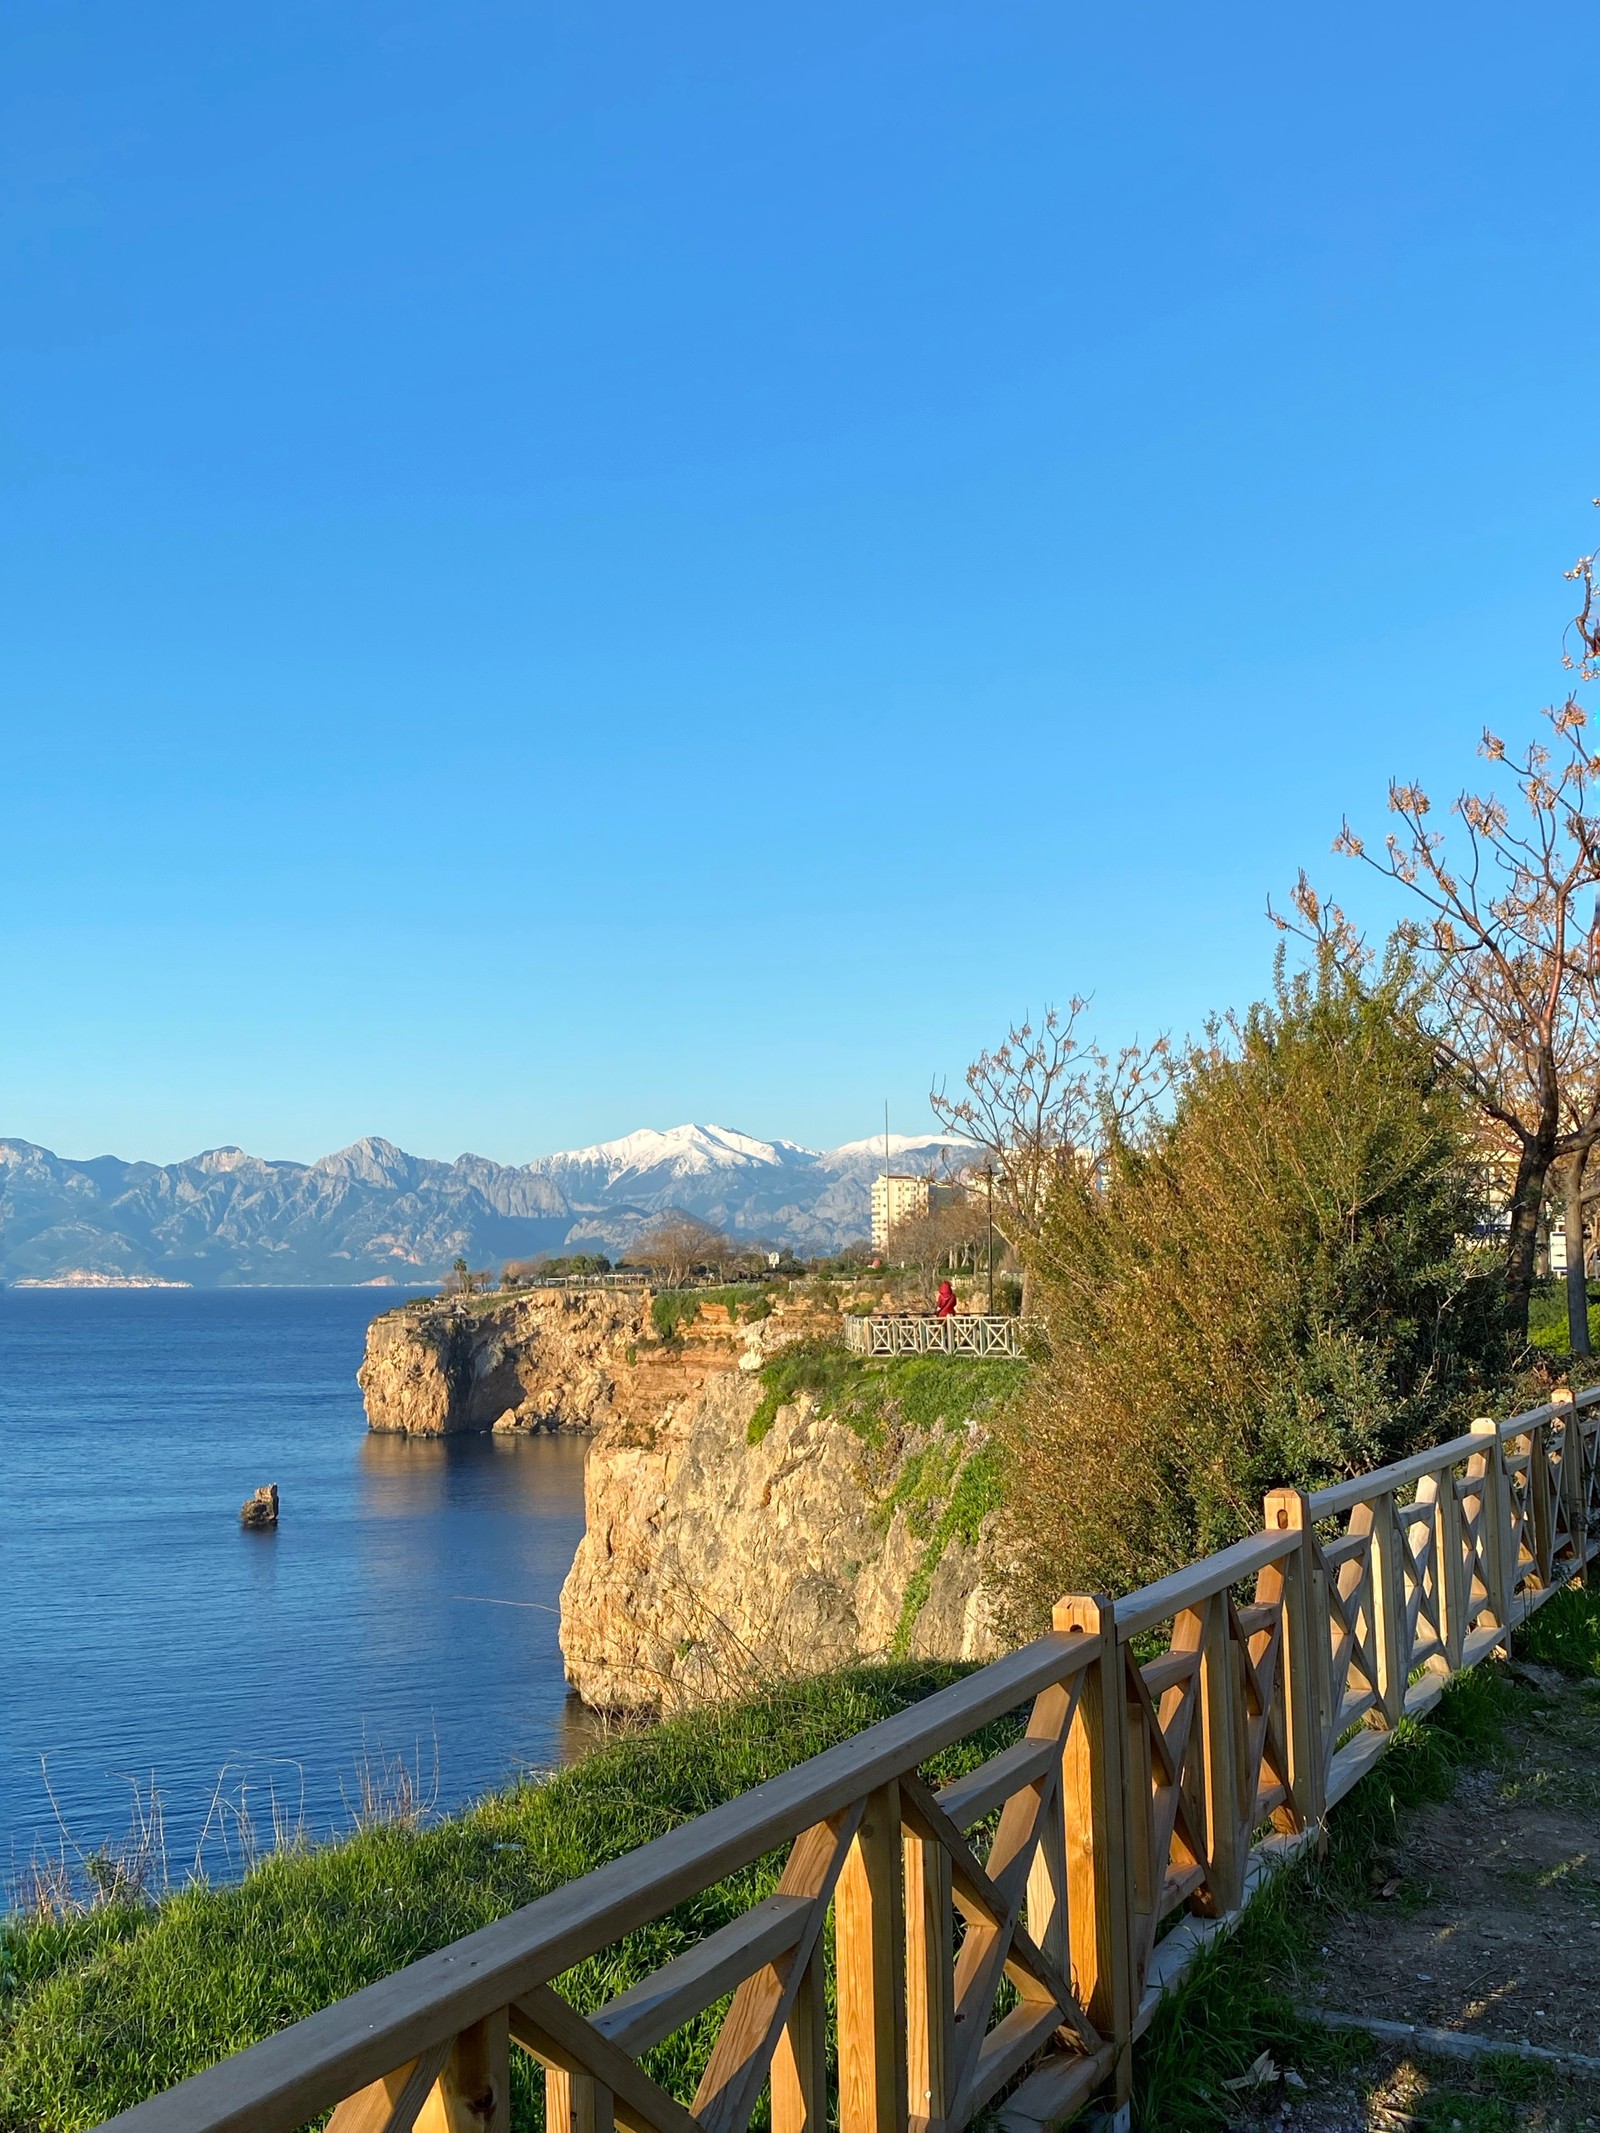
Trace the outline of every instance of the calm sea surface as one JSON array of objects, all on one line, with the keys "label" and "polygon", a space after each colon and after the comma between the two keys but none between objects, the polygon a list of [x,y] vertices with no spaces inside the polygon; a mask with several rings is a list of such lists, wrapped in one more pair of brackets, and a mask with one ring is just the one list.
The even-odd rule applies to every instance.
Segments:
[{"label": "calm sea surface", "polygon": [[[11,1878],[37,1848],[59,1851],[62,1825],[85,1851],[128,1830],[132,1779],[159,1790],[171,1871],[183,1875],[206,1828],[206,1869],[224,1875],[237,1860],[237,1804],[259,1825],[270,1824],[272,1796],[315,1835],[344,1825],[362,1769],[400,1756],[446,1809],[528,1767],[548,1767],[570,1752],[583,1726],[565,1690],[557,1642],[556,1597],[582,1531],[582,1438],[421,1442],[367,1434],[355,1375],[369,1318],[388,1300],[369,1291],[10,1291],[0,1292],[0,1877]],[[275,1533],[242,1531],[237,1507],[257,1484],[278,1483],[283,1511]]]}]

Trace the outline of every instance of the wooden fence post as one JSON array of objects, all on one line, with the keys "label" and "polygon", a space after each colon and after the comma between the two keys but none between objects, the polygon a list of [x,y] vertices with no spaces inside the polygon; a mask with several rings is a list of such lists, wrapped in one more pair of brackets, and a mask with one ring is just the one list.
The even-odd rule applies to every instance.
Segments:
[{"label": "wooden fence post", "polygon": [[503,2010],[469,2027],[458,2036],[441,2073],[415,2121],[417,2133],[510,2133],[508,2010]]},{"label": "wooden fence post", "polygon": [[1112,2084],[1118,2106],[1130,2095],[1133,2020],[1136,2013],[1132,1953],[1132,1883],[1125,1762],[1128,1723],[1123,1653],[1118,1643],[1113,1602],[1099,1595],[1064,1597],[1054,1608],[1053,1627],[1099,1638],[1100,1652],[1083,1674],[1083,1688],[1063,1749],[1062,1786],[1067,1857],[1068,1919],[1072,1984],[1096,2029],[1116,2048]]},{"label": "wooden fence post", "polygon": [[1437,1476],[1435,1503],[1435,1542],[1437,1589],[1441,1612],[1441,1631],[1446,1672],[1453,1673],[1462,1667],[1470,1583],[1467,1534],[1454,1466],[1444,1467]]},{"label": "wooden fence post", "polygon": [[1553,1581],[1556,1543],[1555,1507],[1549,1465],[1550,1444],[1553,1422],[1542,1422],[1532,1428],[1526,1437],[1529,1453],[1527,1497],[1532,1530],[1530,1544],[1541,1588],[1547,1588]]},{"label": "wooden fence post", "polygon": [[1508,1627],[1511,1595],[1508,1558],[1511,1546],[1511,1518],[1509,1485],[1498,1423],[1492,1418],[1476,1418],[1470,1425],[1470,1433],[1481,1441],[1482,1450],[1473,1456],[1468,1471],[1482,1476],[1483,1491],[1479,1507],[1490,1611],[1498,1628]]},{"label": "wooden fence post", "polygon": [[1229,1594],[1225,1589],[1205,1600],[1199,1632],[1200,1670],[1201,1784],[1206,1825],[1207,1887],[1215,1915],[1224,1915],[1237,1909],[1242,1899],[1250,1835],[1240,1797],[1244,1760],[1241,1721],[1243,1717],[1240,1668],[1231,1631]]},{"label": "wooden fence post", "polygon": [[954,2062],[954,1922],[950,1857],[941,1844],[906,1831],[904,1838],[906,1957],[906,2031],[908,2108],[911,2127],[942,2125],[951,2105],[950,2077]]},{"label": "wooden fence post", "polygon": [[805,1969],[793,2007],[775,2049],[771,2071],[772,2133],[827,2133],[828,2117],[824,1967],[823,1942],[821,1936]]},{"label": "wooden fence post", "polygon": [[1557,1396],[1565,1407],[1563,1448],[1560,1472],[1560,1487],[1575,1564],[1573,1582],[1583,1586],[1589,1582],[1588,1479],[1583,1420],[1570,1388]]},{"label": "wooden fence post", "polygon": [[864,1816],[839,1877],[834,1900],[836,1955],[840,2133],[905,2133],[907,2119],[902,1838],[898,1782],[893,1780],[868,1795]]},{"label": "wooden fence post", "polygon": [[1282,1561],[1284,1624],[1284,1648],[1281,1663],[1293,1813],[1298,1828],[1321,1831],[1326,1816],[1325,1777],[1331,1719],[1328,1710],[1329,1634],[1327,1603],[1317,1576],[1316,1544],[1305,1491],[1285,1487],[1270,1492],[1263,1503],[1266,1530],[1298,1534],[1298,1545]]},{"label": "wooden fence post", "polygon": [[1393,1492],[1383,1492],[1372,1500],[1371,1572],[1373,1588],[1373,1612],[1378,1680],[1375,1685],[1386,1726],[1393,1731],[1403,1715],[1409,1670],[1409,1647],[1402,1558],[1403,1543],[1397,1520]]}]

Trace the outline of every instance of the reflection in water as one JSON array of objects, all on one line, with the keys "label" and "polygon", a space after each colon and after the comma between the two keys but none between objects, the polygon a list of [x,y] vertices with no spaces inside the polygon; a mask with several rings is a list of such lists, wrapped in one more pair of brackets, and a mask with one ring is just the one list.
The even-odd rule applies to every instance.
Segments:
[{"label": "reflection in water", "polygon": [[[583,1527],[583,1436],[478,1436],[418,1441],[368,1434],[354,1377],[374,1299],[355,1291],[9,1292],[0,1294],[0,1406],[8,1479],[0,1504],[0,1610],[7,1668],[0,1748],[0,1875],[58,1838],[40,1759],[74,1837],[86,1850],[126,1826],[127,1770],[156,1775],[174,1871],[184,1871],[225,1767],[263,1801],[267,1784],[300,1792],[310,1835],[340,1826],[361,1753],[438,1748],[441,1808],[449,1809],[524,1769],[547,1769],[593,1737],[567,1693],[558,1645],[556,1599]],[[237,1507],[257,1484],[281,1487],[281,1524],[268,1534],[241,1530]]]}]

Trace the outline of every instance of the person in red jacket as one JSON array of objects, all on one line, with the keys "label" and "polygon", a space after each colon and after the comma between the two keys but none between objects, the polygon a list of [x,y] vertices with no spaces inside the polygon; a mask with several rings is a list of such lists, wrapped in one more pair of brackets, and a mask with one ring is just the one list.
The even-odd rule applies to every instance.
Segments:
[{"label": "person in red jacket", "polygon": [[947,1319],[956,1313],[956,1297],[951,1282],[946,1279],[941,1281],[937,1294],[936,1311],[938,1319]]}]

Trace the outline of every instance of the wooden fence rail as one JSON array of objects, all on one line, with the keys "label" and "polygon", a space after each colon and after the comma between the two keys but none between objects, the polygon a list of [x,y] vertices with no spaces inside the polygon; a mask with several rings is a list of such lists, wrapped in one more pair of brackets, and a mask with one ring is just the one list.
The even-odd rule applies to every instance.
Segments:
[{"label": "wooden fence rail", "polygon": [[[1451,1674],[1486,1657],[1517,1623],[1600,1554],[1600,1387],[1311,1495],[1285,1488],[1266,1498],[1264,1531],[1123,1599],[1064,1598],[1048,1635],[769,1782],[111,2120],[127,2133],[287,2133],[331,2109],[330,2133],[508,2133],[511,2048],[543,2063],[549,2133],[743,2133],[765,2092],[774,2133],[828,2133],[831,2077],[840,2133],[955,2133],[988,2107],[1010,2133],[1060,2122],[1098,2091],[1126,2098],[1132,2050],[1165,1992],[1275,1865],[1319,1838],[1326,1813],[1383,1751],[1401,1718],[1428,1710]],[[787,1852],[775,1892],[591,2013],[580,2013],[553,1984],[564,1972],[767,1855]],[[715,2044],[693,2097],[673,2096],[640,2063],[654,2045],[726,2001]],[[919,1773],[931,1757],[1026,1706],[1022,1735],[968,1775],[935,1788]],[[830,1932],[835,1991],[824,1989]]]}]

